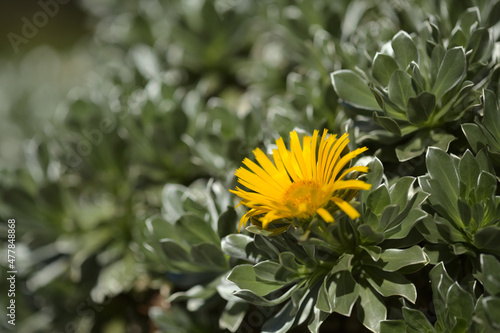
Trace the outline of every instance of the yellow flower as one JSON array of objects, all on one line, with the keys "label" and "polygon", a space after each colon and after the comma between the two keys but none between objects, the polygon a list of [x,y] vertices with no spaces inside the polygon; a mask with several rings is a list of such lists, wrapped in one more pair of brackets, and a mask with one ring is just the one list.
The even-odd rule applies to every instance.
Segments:
[{"label": "yellow flower", "polygon": [[240,203],[251,209],[240,220],[239,228],[251,218],[256,217],[262,224],[262,228],[267,228],[268,224],[274,221],[282,219],[309,219],[317,213],[325,222],[333,222],[334,218],[327,208],[332,203],[353,219],[359,217],[358,211],[354,208],[348,202],[358,190],[369,190],[371,185],[356,179],[345,179],[352,172],[368,172],[368,166],[356,166],[343,168],[354,158],[368,149],[365,147],[343,154],[349,142],[347,133],[337,139],[335,135],[329,135],[325,129],[318,144],[318,131],[315,130],[312,137],[304,135],[302,148],[297,132],[291,132],[290,150],[286,149],[283,138],[276,140],[277,149],[272,150],[274,163],[258,148],[253,151],[258,164],[245,157],[243,163],[248,169],[242,167],[236,170],[235,174],[238,178],[239,183],[249,189],[249,191],[239,188],[230,191],[243,199]]}]

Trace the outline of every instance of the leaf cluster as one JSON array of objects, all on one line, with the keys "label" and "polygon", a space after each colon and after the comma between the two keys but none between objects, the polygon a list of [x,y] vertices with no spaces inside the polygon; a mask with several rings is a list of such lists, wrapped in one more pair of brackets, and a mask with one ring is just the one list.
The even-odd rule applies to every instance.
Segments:
[{"label": "leaf cluster", "polygon": [[[383,138],[389,136],[392,145],[396,144],[395,152],[399,161],[406,161],[423,154],[427,146],[436,146],[446,150],[451,142],[457,138],[457,125],[470,119],[469,113],[473,114],[481,106],[480,97],[483,89],[494,83],[494,37],[492,28],[488,28],[489,17],[482,21],[478,7],[473,7],[463,12],[449,36],[444,34],[433,17],[426,21],[414,37],[404,31],[398,32],[373,58],[370,71],[339,70],[332,73],[332,81],[336,92],[343,102],[355,109],[364,110],[361,114],[372,117],[363,139],[379,141]],[[385,131],[376,130],[377,126]]]}]

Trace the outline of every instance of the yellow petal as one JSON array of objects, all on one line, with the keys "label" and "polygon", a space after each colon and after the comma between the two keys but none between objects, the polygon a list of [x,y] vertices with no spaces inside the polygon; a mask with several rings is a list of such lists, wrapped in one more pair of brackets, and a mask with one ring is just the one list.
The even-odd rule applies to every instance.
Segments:
[{"label": "yellow petal", "polygon": [[344,181],[342,180],[334,183],[331,190],[333,191],[340,190],[348,189],[357,190],[368,190],[371,188],[371,184],[366,183],[360,180],[348,180]]},{"label": "yellow petal", "polygon": [[338,162],[335,167],[331,175],[331,177],[330,182],[335,181],[336,177],[342,168],[351,160],[363,152],[367,150],[367,148],[366,147],[362,147],[350,152],[342,157]]},{"label": "yellow petal", "polygon": [[316,169],[317,167],[317,177],[316,175],[318,181],[323,182],[325,175],[326,167],[328,160],[328,155],[331,147],[336,141],[336,136],[332,135],[327,138],[327,130],[325,129],[323,133],[320,141],[320,145],[318,151],[318,159]]},{"label": "yellow petal", "polygon": [[323,208],[320,208],[315,211],[321,216],[324,221],[329,223],[334,222],[334,218],[333,217],[327,210]]},{"label": "yellow petal", "polygon": [[272,179],[272,181],[276,182],[280,188],[285,190],[289,187],[291,183],[287,174],[286,175],[286,171],[282,172],[278,171],[276,167],[265,154],[258,148],[253,151],[256,158],[259,163],[262,167],[269,175]]},{"label": "yellow petal", "polygon": [[240,232],[242,226],[247,223],[249,217],[249,213],[250,214],[252,210],[249,211],[245,214],[244,214],[240,220],[239,225],[238,232]]},{"label": "yellow petal", "polygon": [[345,213],[352,219],[358,218],[360,215],[358,211],[354,208],[347,202],[341,199],[336,197],[332,197],[331,200]]},{"label": "yellow petal", "polygon": [[366,166],[355,166],[350,168],[349,168],[344,171],[341,176],[337,178],[337,182],[339,180],[341,180],[347,175],[352,172],[360,172],[367,173],[369,170],[370,169]]},{"label": "yellow petal", "polygon": [[312,179],[316,179],[317,171],[316,149],[316,148],[318,140],[318,135],[319,131],[318,130],[314,130],[313,136],[311,142],[311,149],[310,147],[311,154],[310,161],[312,176],[311,174]]},{"label": "yellow petal", "polygon": [[334,176],[332,175],[332,171],[338,166],[339,160],[341,154],[350,141],[349,140],[347,134],[343,134],[339,139],[332,148],[328,155],[328,162],[325,168],[325,173],[323,179],[324,182],[327,183],[332,180],[334,180]]},{"label": "yellow petal", "polygon": [[294,170],[303,177],[300,178],[307,178],[307,169],[303,153],[298,136],[297,132],[295,131],[294,131],[290,133],[291,140],[290,144],[291,150],[293,154],[295,162],[294,164],[298,167]]},{"label": "yellow petal", "polygon": [[291,153],[287,150],[285,146],[282,138],[279,138],[276,142],[278,148],[279,154],[284,166],[285,166],[287,173],[289,174],[293,181],[298,181],[301,179],[301,175],[299,176],[295,171],[297,167],[296,165],[294,168],[291,157]]},{"label": "yellow petal", "polygon": [[281,185],[262,168],[252,161],[247,158],[242,162],[251,170],[251,171],[263,180],[269,185],[276,189],[276,190],[280,192],[284,190]]},{"label": "yellow petal", "polygon": [[[274,198],[280,197],[283,192],[283,190],[275,187],[270,184],[264,179],[258,175],[246,169],[242,168],[236,172],[236,175],[239,179],[240,183],[255,191]],[[242,183],[245,182],[245,184]]]}]

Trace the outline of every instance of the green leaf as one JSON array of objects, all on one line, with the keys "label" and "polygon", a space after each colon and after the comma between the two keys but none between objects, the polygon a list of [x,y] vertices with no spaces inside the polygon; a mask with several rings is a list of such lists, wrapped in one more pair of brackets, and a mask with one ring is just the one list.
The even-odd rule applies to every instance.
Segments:
[{"label": "green leaf", "polygon": [[411,123],[416,124],[420,124],[428,120],[429,116],[433,111],[435,107],[436,101],[436,97],[432,94],[424,91],[415,97],[410,97],[408,101],[408,105],[406,110],[408,119]]},{"label": "green leaf", "polygon": [[[477,202],[472,206],[471,213],[471,217],[474,221],[475,223],[474,226],[475,227],[478,225],[485,225],[485,224],[490,221],[485,221],[484,218],[485,210],[483,207],[483,203],[481,202]],[[488,204],[493,204],[491,200],[485,203]],[[495,215],[498,216],[498,214]],[[478,222],[476,222],[476,221],[480,221]]]},{"label": "green leaf", "polygon": [[488,59],[491,55],[494,44],[492,39],[487,28],[479,28],[474,30],[470,38],[469,42],[467,46],[467,50],[472,50],[472,52],[469,56],[469,64],[479,63],[484,61]]},{"label": "green leaf", "polygon": [[221,245],[223,252],[232,257],[240,259],[247,259],[248,255],[246,248],[248,244],[254,240],[252,238],[246,235],[240,234],[230,234],[222,239]]},{"label": "green leaf", "polygon": [[195,245],[191,248],[191,255],[195,263],[199,264],[198,265],[217,270],[224,270],[229,269],[224,255],[219,247],[213,244],[209,243],[202,243]]},{"label": "green leaf", "polygon": [[276,273],[281,266],[280,264],[274,261],[268,260],[257,263],[254,267],[254,270],[257,277],[262,280],[271,281],[271,282],[276,281],[275,276]]},{"label": "green leaf", "polygon": [[267,299],[257,295],[250,290],[244,289],[233,292],[235,293],[233,294],[252,304],[259,306],[274,306],[282,303],[290,298],[292,294],[293,294],[302,287],[303,284],[299,283],[294,285],[279,297],[272,299]]},{"label": "green leaf", "polygon": [[344,253],[338,259],[330,272],[331,276],[332,275],[338,272],[344,271],[348,271],[350,272],[352,268],[352,266],[351,262],[354,256],[353,254],[345,253]]},{"label": "green leaf", "polygon": [[451,252],[448,244],[425,244],[424,251],[430,260],[430,264],[435,265],[440,262],[447,263],[454,259],[455,259],[455,255]]},{"label": "green leaf", "polygon": [[154,239],[159,240],[165,238],[173,239],[175,240],[179,240],[177,234],[173,225],[164,219],[158,216],[154,216],[147,219],[145,223],[146,227],[145,231],[148,235],[147,234],[148,239]]},{"label": "green leaf", "polygon": [[387,186],[381,185],[373,191],[371,191],[368,195],[367,201],[367,205],[375,214],[380,215],[385,207],[391,204],[391,200]]},{"label": "green leaf", "polygon": [[380,323],[380,333],[399,333],[406,332],[406,330],[407,326],[405,321],[403,320],[385,320]]},{"label": "green leaf", "polygon": [[168,260],[184,262],[190,262],[191,260],[189,253],[180,245],[176,242],[174,240],[168,239],[162,239],[160,242],[163,250]]},{"label": "green leaf", "polygon": [[206,212],[206,207],[205,207],[199,202],[190,197],[187,197],[183,202],[183,208],[185,212],[191,215],[194,215],[202,217]]},{"label": "green leaf", "polygon": [[458,319],[464,319],[465,323],[470,323],[471,321],[474,309],[474,302],[472,296],[455,282],[449,289],[447,293],[446,300],[449,316],[455,320]]},{"label": "green leaf", "polygon": [[451,244],[450,247],[454,255],[455,254],[457,256],[464,255],[462,254],[467,254],[471,256],[475,256],[475,252],[470,249],[466,244],[462,243],[453,243],[455,244]]},{"label": "green leaf", "polygon": [[253,292],[258,296],[264,296],[283,287],[283,283],[258,280],[254,269],[252,265],[245,264],[234,267],[228,277],[228,279],[236,284],[239,288],[243,289],[247,289]]},{"label": "green leaf", "polygon": [[[366,14],[367,9],[369,9],[369,4],[362,2],[353,2],[349,3],[345,10],[345,15],[342,20],[342,25],[340,29],[341,33],[341,41],[345,41],[349,39],[356,31],[361,21]],[[303,10],[302,16],[309,11]],[[306,6],[299,6],[305,9]],[[314,12],[313,8],[309,9]]]},{"label": "green leaf", "polygon": [[499,243],[500,235],[500,226],[488,226],[483,228],[476,232],[474,236],[474,244],[478,249],[490,252],[500,257],[500,241]]},{"label": "green leaf", "polygon": [[[397,218],[390,222],[390,227],[384,232],[386,239],[402,239],[408,235],[412,230],[416,223],[427,216],[427,213],[419,209],[411,208],[410,207],[409,212],[404,211],[399,214]],[[396,221],[400,220],[400,222]]]},{"label": "green leaf", "polygon": [[463,225],[467,227],[469,225],[472,215],[471,209],[470,208],[463,200],[459,199],[458,200],[458,209],[460,216],[461,222],[462,220]]},{"label": "green leaf", "polygon": [[415,303],[417,296],[417,292],[415,286],[400,273],[389,272],[373,267],[366,266],[364,270],[366,274],[365,278],[372,287],[381,295],[385,297],[396,296],[402,296],[413,303]]},{"label": "green leaf", "polygon": [[397,221],[396,217],[398,216],[399,210],[399,205],[395,204],[391,205],[389,205],[385,207],[380,217],[379,225],[378,226],[376,230],[379,231],[383,231],[390,228],[391,224],[395,224]]},{"label": "green leaf", "polygon": [[440,129],[434,129],[430,131],[428,140],[426,142],[427,146],[433,146],[442,149],[443,151],[447,151],[450,144],[450,142],[454,141],[456,138],[452,135],[447,133]]},{"label": "green leaf", "polygon": [[424,252],[421,247],[416,245],[412,247],[407,249],[388,249],[382,252],[378,263],[383,270],[390,272],[394,272],[402,268],[413,265],[420,265],[424,266],[430,261]]},{"label": "green leaf", "polygon": [[358,75],[354,72],[350,70],[340,70],[331,74],[332,83],[337,94],[343,101],[352,106],[358,108],[370,110],[381,110],[381,109],[374,96],[370,90],[367,83]]},{"label": "green leaf", "polygon": [[475,191],[475,196],[476,202],[484,202],[490,200],[494,195],[496,190],[497,180],[495,176],[485,171],[481,171],[481,172],[477,181],[477,185]]},{"label": "green leaf", "polygon": [[417,310],[404,306],[402,310],[404,319],[409,326],[418,332],[423,333],[434,333],[435,331],[434,327],[431,325],[423,313]]},{"label": "green leaf", "polygon": [[422,76],[419,65],[417,63],[413,62],[411,63],[410,64],[411,74],[417,90],[417,93],[421,93],[422,91],[427,90],[427,83],[426,79]]},{"label": "green leaf", "polygon": [[367,245],[359,245],[359,248],[364,250],[372,259],[374,261],[375,261],[379,260],[382,250],[379,246]]},{"label": "green leaf", "polygon": [[201,285],[199,284],[195,285],[186,291],[184,292],[178,292],[171,295],[167,300],[168,302],[185,301],[191,302],[191,307],[188,303],[188,309],[191,311],[197,311],[202,305],[204,303],[199,301],[207,300],[216,294],[217,290],[214,287],[214,282],[218,282],[216,280],[207,285]]},{"label": "green leaf", "polygon": [[[384,170],[383,165],[379,159],[375,157],[371,163],[369,165],[369,172],[366,176],[366,182],[372,185],[372,189],[371,190],[378,188],[382,181],[383,175]],[[366,191],[362,191],[363,194]]]},{"label": "green leaf", "polygon": [[[323,281],[320,288],[319,289],[316,303],[315,307],[320,310],[327,313],[331,313],[333,310],[332,311],[333,303],[333,297],[330,297],[329,292],[329,287],[335,290],[335,286],[335,282],[331,281],[327,276]],[[333,284],[334,286],[330,286]]]},{"label": "green leaf", "polygon": [[483,123],[484,125],[500,145],[500,109],[498,103],[497,96],[492,91],[488,90],[484,90],[483,94],[484,104],[484,114]]},{"label": "green leaf", "polygon": [[[162,200],[163,206],[165,210],[168,214],[169,221],[173,222],[178,220],[185,212],[183,206],[182,194],[188,192],[189,190],[187,187],[179,184],[168,184],[163,188],[162,195]],[[171,238],[173,236],[165,236]]]},{"label": "green leaf", "polygon": [[244,318],[246,313],[249,306],[247,303],[241,302],[235,302],[230,301],[226,305],[219,319],[219,325],[221,329],[226,329],[232,332],[236,332],[240,326]]},{"label": "green leaf", "polygon": [[[340,271],[336,276],[334,280],[335,282],[335,291],[333,301],[333,306],[332,310],[336,312],[345,316],[350,316],[353,307],[355,303],[358,298],[358,294],[359,286],[348,271]],[[329,294],[332,294],[329,289]]]},{"label": "green leaf", "polygon": [[375,111],[372,115],[375,122],[382,127],[395,134],[399,136],[401,136],[401,130],[398,124],[394,119],[384,116],[378,115]]},{"label": "green leaf", "polygon": [[280,254],[279,259],[280,263],[282,267],[292,272],[297,272],[299,268],[299,266],[296,261],[296,256],[291,252],[284,252]]},{"label": "green leaf", "polygon": [[382,93],[371,84],[369,86],[371,92],[375,98],[376,101],[381,109],[387,114],[388,109],[387,111],[388,106],[387,106],[383,96]]},{"label": "green leaf", "polygon": [[461,119],[465,113],[473,112],[481,106],[480,104],[479,93],[477,90],[472,90],[475,84],[471,81],[467,80],[463,80],[460,85],[460,88],[455,90],[454,96],[450,96],[450,101],[438,111],[434,115],[434,119],[438,119],[442,116],[441,122],[449,123]]},{"label": "green leaf", "polygon": [[433,180],[437,180],[442,188],[450,197],[451,202],[454,203],[458,199],[459,193],[459,181],[457,172],[455,165],[450,156],[440,149],[429,147],[426,157],[426,163],[428,171]]},{"label": "green leaf", "polygon": [[426,146],[419,135],[417,135],[411,140],[404,144],[397,146],[395,150],[397,158],[398,158],[399,162],[404,162],[412,159],[416,157],[421,155],[425,150]]},{"label": "green leaf", "polygon": [[500,314],[500,298],[498,297],[484,297],[481,301],[482,305],[490,326],[496,329],[500,328],[500,319],[498,315],[499,312]]},{"label": "green leaf", "polygon": [[479,150],[479,151],[476,155],[476,160],[480,166],[481,170],[486,171],[491,174],[495,174],[495,172],[493,164],[489,155],[486,148],[483,149]]},{"label": "green leaf", "polygon": [[380,296],[369,287],[359,285],[358,287],[360,300],[359,305],[357,312],[358,313],[358,317],[365,327],[369,329],[374,332],[380,332],[380,325],[381,321],[385,320],[387,316],[387,310]]},{"label": "green leaf", "polygon": [[216,232],[212,228],[210,224],[197,215],[191,214],[189,213],[184,215],[177,221],[175,225],[179,238],[191,244],[195,244],[205,242],[216,244],[220,244],[220,240]]},{"label": "green leaf", "polygon": [[473,151],[477,152],[483,148],[487,146],[487,140],[478,126],[478,125],[470,123],[466,123],[461,125],[462,129],[463,132],[466,137],[469,144],[473,150]]},{"label": "green leaf", "polygon": [[402,110],[406,110],[409,98],[410,98],[416,95],[413,89],[411,76],[407,73],[399,69],[394,71],[390,79],[388,87],[388,92],[390,100],[398,105]]},{"label": "green leaf", "polygon": [[490,255],[482,254],[480,258],[482,274],[482,282],[486,291],[490,295],[495,295],[500,296],[500,263],[494,256]]},{"label": "green leaf", "polygon": [[406,143],[397,147],[396,148],[396,154],[400,162],[406,161],[421,155],[429,146],[432,146],[447,150],[449,145],[455,138],[453,135],[447,133],[442,130],[438,129],[431,130],[422,130],[417,133],[413,138]]},{"label": "green leaf", "polygon": [[255,235],[253,241],[256,247],[266,254],[271,258],[276,259],[278,259],[280,252],[280,250],[268,239],[270,238],[260,235]]},{"label": "green leaf", "polygon": [[395,59],[387,54],[377,53],[374,58],[373,62],[372,73],[373,77],[384,87],[388,86],[392,73],[399,68],[397,63]]},{"label": "green leaf", "polygon": [[428,185],[424,185],[427,192],[432,193],[429,199],[431,203],[433,208],[442,216],[447,220],[451,222],[454,228],[463,229],[465,228],[460,218],[458,207],[458,199],[454,198],[451,193],[447,192],[442,183],[436,179],[428,179]]},{"label": "green leaf", "polygon": [[476,7],[472,7],[467,9],[466,9],[460,17],[457,23],[457,27],[458,25],[463,31],[467,32],[467,37],[469,37],[469,33],[468,33],[471,29],[472,25],[476,23],[481,24],[481,16],[478,8]]},{"label": "green leaf", "polygon": [[485,26],[490,27],[494,25],[498,22],[500,21],[500,2],[498,1],[492,1],[494,2],[490,2],[488,7],[485,8],[489,9],[486,11],[487,15],[486,17],[487,17],[484,23]]},{"label": "green leaf", "polygon": [[467,42],[467,37],[463,30],[461,28],[457,28],[455,29],[454,29],[451,36],[449,40],[448,47],[457,47],[457,46],[461,47],[465,47]]},{"label": "green leaf", "polygon": [[236,231],[236,212],[233,207],[230,207],[230,208],[221,214],[218,219],[218,225],[217,232],[219,237],[221,238],[231,233]]},{"label": "green leaf", "polygon": [[438,322],[443,326],[447,319],[447,314],[448,312],[447,307],[448,305],[446,301],[448,291],[454,282],[449,276],[444,267],[444,263],[439,263],[430,271],[429,275],[433,292],[433,298],[434,306],[437,317]]},{"label": "green leaf", "polygon": [[437,215],[433,217],[429,215],[420,221],[422,222],[418,224],[417,228],[427,241],[434,243],[451,243],[466,242],[468,241],[460,231],[455,228],[450,221],[441,217]]},{"label": "green leaf", "polygon": [[417,48],[414,42],[408,33],[404,31],[400,31],[393,37],[391,45],[394,51],[394,53],[402,69],[405,70],[412,61],[419,63],[419,56]]},{"label": "green leaf", "polygon": [[359,225],[357,229],[360,235],[360,239],[363,244],[377,244],[381,243],[384,239],[384,234],[380,232],[376,232],[370,225],[363,224],[365,225]]},{"label": "green leaf", "polygon": [[438,101],[441,100],[442,96],[456,86],[462,79],[465,75],[466,71],[466,61],[464,49],[461,47],[456,47],[447,51],[439,68],[432,90]]},{"label": "green leaf", "polygon": [[415,181],[414,177],[405,176],[398,179],[396,183],[392,186],[390,190],[391,202],[398,205],[401,210],[405,208],[408,201],[408,194],[412,186]]},{"label": "green leaf", "polygon": [[464,183],[468,189],[473,189],[477,184],[480,173],[479,165],[474,157],[468,149],[463,155],[459,163],[459,167],[458,168],[460,176],[460,181],[464,182]]},{"label": "green leaf", "polygon": [[432,83],[436,81],[436,77],[440,67],[445,55],[446,51],[439,43],[438,45],[436,45],[432,51],[431,56],[431,64],[430,69]]},{"label": "green leaf", "polygon": [[316,308],[314,308],[312,317],[309,321],[308,326],[307,326],[310,332],[318,333],[321,325],[328,317],[330,313],[322,311]]},{"label": "green leaf", "polygon": [[293,324],[295,320],[294,305],[292,302],[288,302],[281,310],[272,317],[266,321],[262,327],[262,333],[285,333],[289,331]]}]

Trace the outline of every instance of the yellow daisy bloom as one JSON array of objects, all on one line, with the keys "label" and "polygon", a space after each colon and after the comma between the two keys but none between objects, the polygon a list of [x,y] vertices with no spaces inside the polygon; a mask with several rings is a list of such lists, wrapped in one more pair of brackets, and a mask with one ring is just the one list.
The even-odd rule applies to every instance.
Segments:
[{"label": "yellow daisy bloom", "polygon": [[[268,224],[274,221],[282,219],[307,219],[317,214],[326,222],[333,222],[334,218],[326,208],[332,202],[352,219],[359,217],[358,211],[345,200],[348,192],[360,190],[369,190],[371,185],[356,179],[344,179],[352,172],[368,172],[368,166],[355,166],[342,170],[355,157],[368,149],[364,147],[342,155],[349,142],[347,133],[337,139],[335,135],[329,135],[325,129],[318,144],[318,131],[315,130],[312,137],[308,136],[303,137],[302,147],[296,131],[290,132],[290,151],[285,146],[283,138],[276,140],[277,149],[273,150],[273,163],[262,150],[258,148],[253,151],[258,164],[245,157],[243,163],[248,169],[242,167],[236,170],[235,174],[238,178],[238,182],[251,191],[244,190],[238,187],[230,191],[243,199],[238,206],[242,204],[251,209],[240,219],[239,228],[251,218],[256,217],[262,224],[262,228],[267,228]],[[349,200],[354,196],[349,195]]]}]

